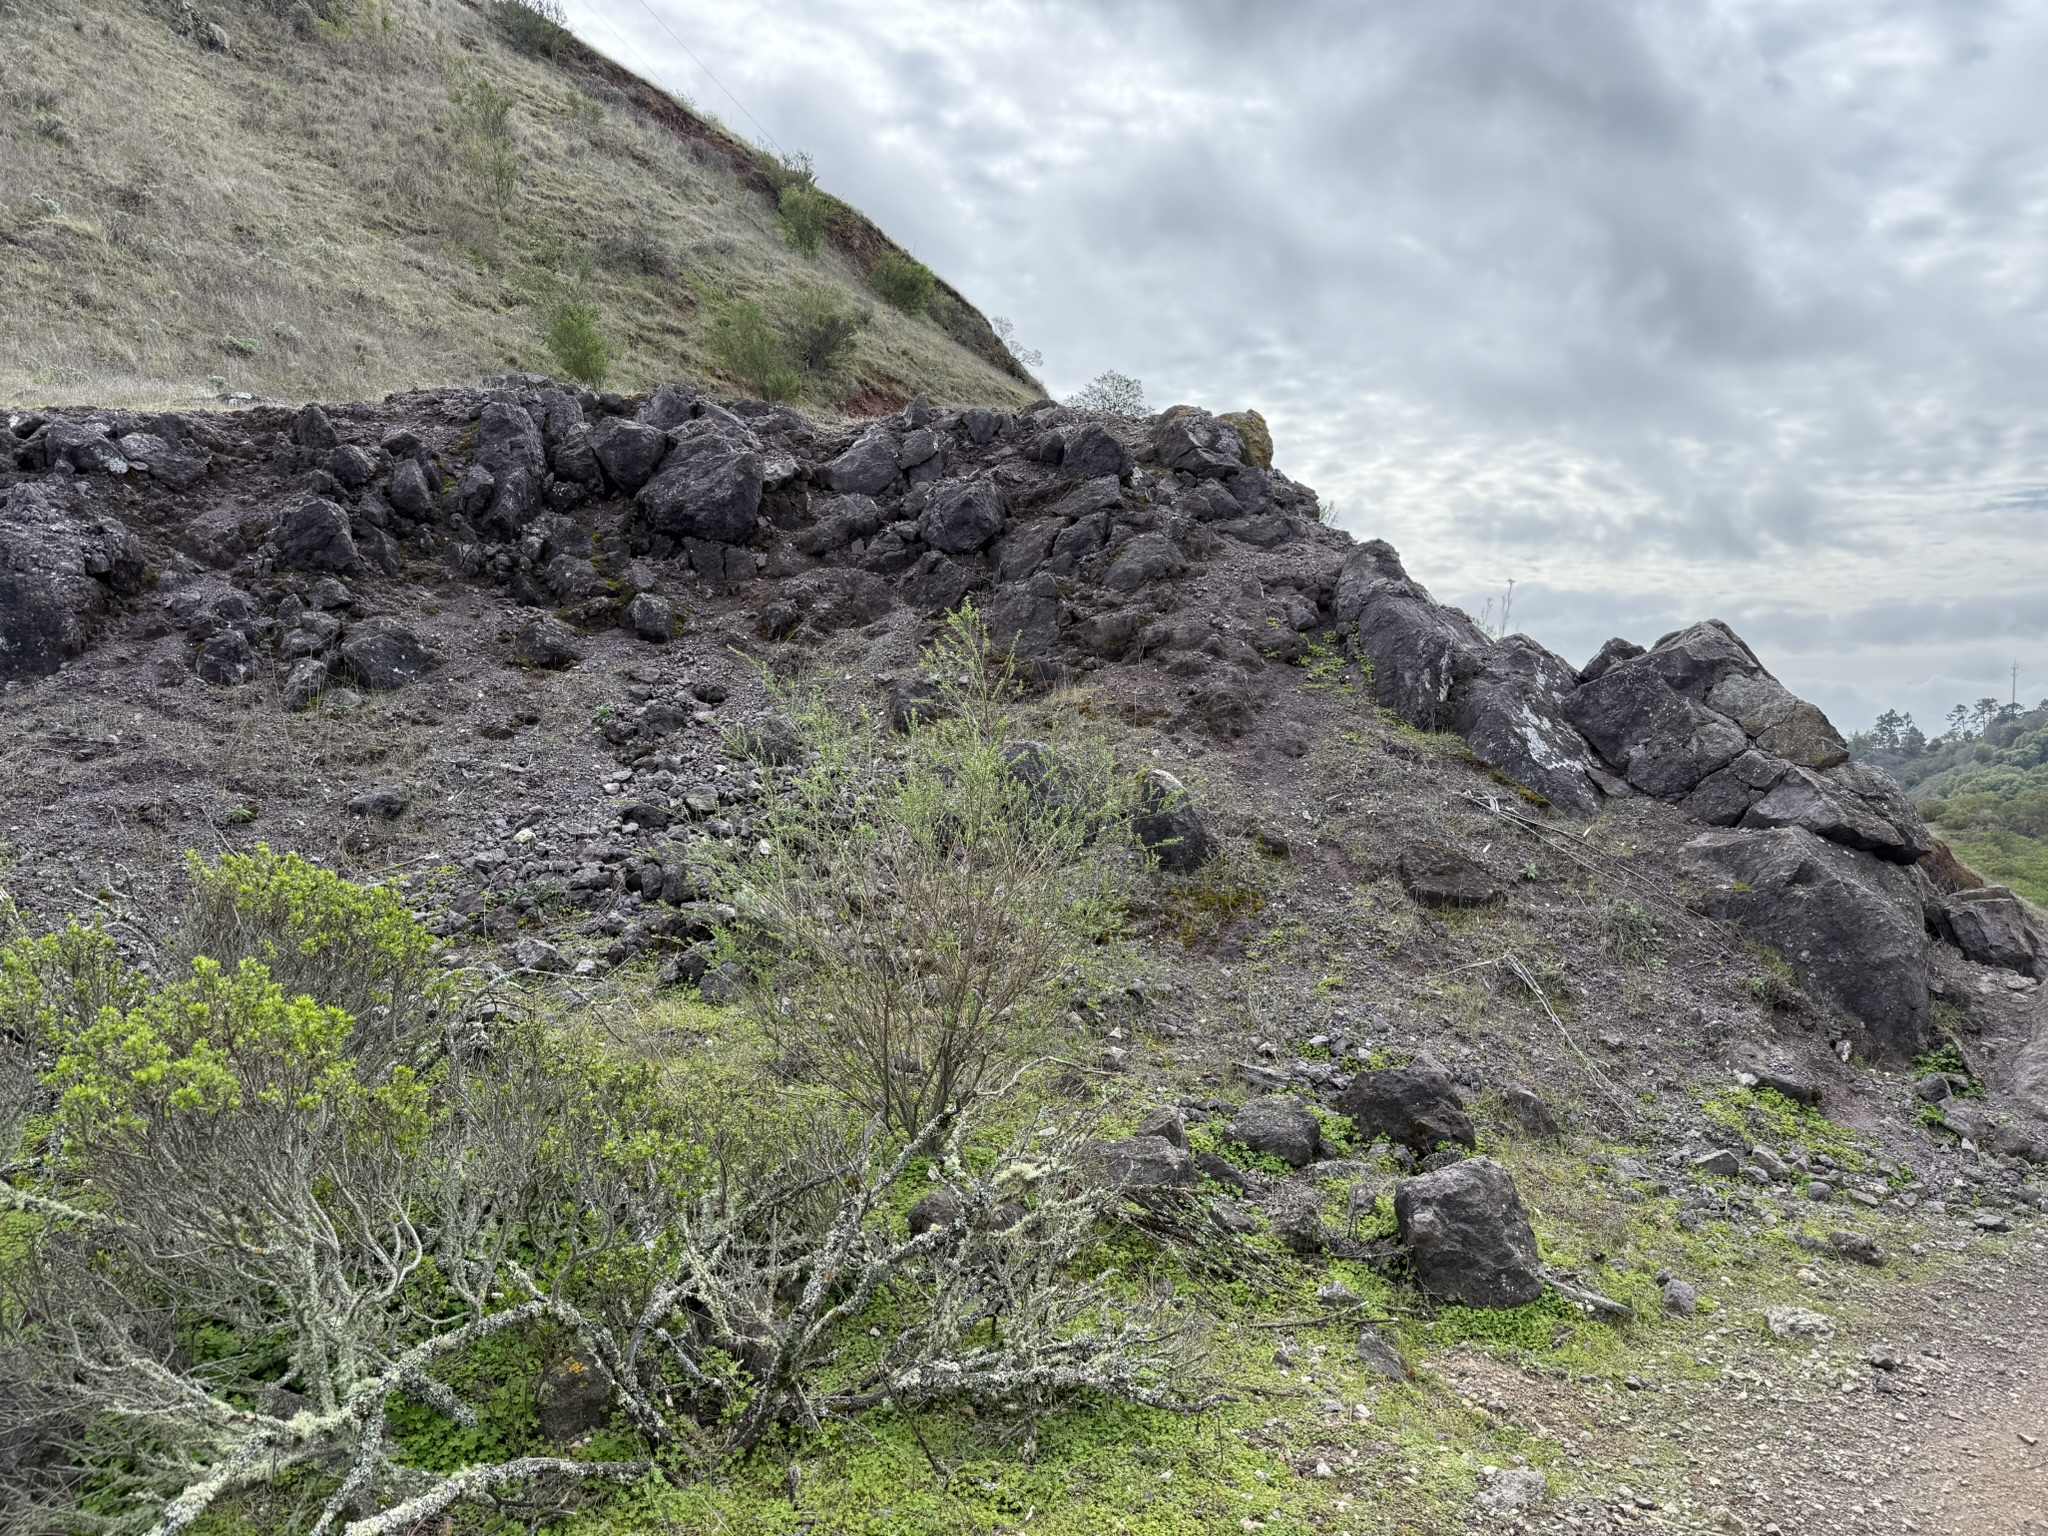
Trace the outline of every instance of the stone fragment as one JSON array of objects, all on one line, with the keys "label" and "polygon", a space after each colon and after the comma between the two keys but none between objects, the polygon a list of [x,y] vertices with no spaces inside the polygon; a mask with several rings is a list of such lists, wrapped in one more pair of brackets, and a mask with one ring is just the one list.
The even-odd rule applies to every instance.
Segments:
[{"label": "stone fragment", "polygon": [[1500,889],[1487,871],[1466,855],[1439,844],[1420,842],[1409,845],[1397,856],[1396,867],[1408,895],[1428,906],[1447,907],[1484,905],[1500,899]]},{"label": "stone fragment", "polygon": [[1509,1171],[1488,1157],[1472,1157],[1444,1169],[1400,1182],[1394,1196],[1396,1221],[1423,1290],[1440,1301],[1477,1308],[1515,1307],[1537,1300],[1544,1292],[1535,1235]]},{"label": "stone fragment", "polygon": [[563,670],[582,660],[582,650],[577,634],[568,625],[551,616],[537,615],[524,620],[515,631],[512,644],[512,658],[520,666],[550,670]]},{"label": "stone fragment", "polygon": [[1209,862],[1219,850],[1181,781],[1164,769],[1152,769],[1145,775],[1140,792],[1140,806],[1132,824],[1140,845],[1156,859],[1161,869],[1174,873],[1189,873]]},{"label": "stone fragment", "polygon": [[1351,1118],[1361,1143],[1385,1140],[1424,1157],[1446,1143],[1468,1150],[1476,1150],[1476,1136],[1471,1122],[1448,1075],[1426,1056],[1407,1067],[1358,1073],[1336,1099],[1336,1108]]},{"label": "stone fragment", "polygon": [[1291,1168],[1303,1168],[1314,1159],[1320,1146],[1319,1122],[1303,1099],[1287,1095],[1267,1095],[1247,1102],[1232,1120],[1230,1130],[1232,1140],[1259,1154],[1273,1156]]},{"label": "stone fragment", "polygon": [[375,691],[391,691],[418,680],[436,665],[417,635],[391,618],[375,618],[351,626],[338,651],[340,669],[360,687]]}]

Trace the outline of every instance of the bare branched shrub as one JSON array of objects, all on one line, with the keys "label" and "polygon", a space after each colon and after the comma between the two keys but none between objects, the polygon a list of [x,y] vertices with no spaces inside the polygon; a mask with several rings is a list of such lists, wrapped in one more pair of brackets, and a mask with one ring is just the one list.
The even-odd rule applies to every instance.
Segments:
[{"label": "bare branched shrub", "polygon": [[1116,908],[1123,788],[1101,753],[1017,741],[1013,710],[1018,689],[1007,658],[994,651],[980,617],[967,606],[925,658],[936,681],[911,730],[895,739],[872,718],[849,718],[815,698],[795,713],[806,764],[768,794],[760,851],[725,871],[730,900],[743,917],[738,937],[755,972],[753,1003],[794,1064],[833,1086],[850,1104],[907,1132],[976,1090],[1026,1048],[1053,1001],[1053,982],[1095,939]]}]

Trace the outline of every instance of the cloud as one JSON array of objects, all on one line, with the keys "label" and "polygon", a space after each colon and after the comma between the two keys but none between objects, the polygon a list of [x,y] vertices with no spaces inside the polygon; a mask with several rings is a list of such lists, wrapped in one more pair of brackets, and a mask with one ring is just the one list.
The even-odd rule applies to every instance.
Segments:
[{"label": "cloud", "polygon": [[[1888,697],[1866,663],[1882,649],[1894,677],[1945,677],[2013,647],[2048,682],[2038,601],[2048,448],[2048,167],[2036,150],[2048,128],[2048,14],[1984,0],[1847,0],[1803,9],[1747,0],[1436,0],[1427,5],[1325,0],[993,0],[865,5],[839,0],[647,0],[785,147],[812,151],[824,179],[1046,354],[1048,385],[1066,393],[1107,367],[1142,377],[1154,403],[1258,404],[1274,423],[1282,465],[1338,503],[1347,527],[1394,541],[1418,576],[1449,593],[1485,593],[1516,577],[1537,636],[1576,656],[1586,637],[1716,613],[1746,626],[1768,661],[1861,709]],[[570,0],[582,35],[746,126],[636,0]]]}]

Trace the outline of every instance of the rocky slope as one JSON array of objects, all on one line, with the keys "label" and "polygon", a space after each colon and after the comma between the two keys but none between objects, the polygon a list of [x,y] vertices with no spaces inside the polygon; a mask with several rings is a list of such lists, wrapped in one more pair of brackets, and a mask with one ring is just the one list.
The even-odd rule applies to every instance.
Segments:
[{"label": "rocky slope", "polygon": [[[1583,668],[1434,603],[1389,548],[1321,525],[1314,492],[1263,466],[1255,423],[1180,408],[1148,421],[926,406],[850,428],[670,384],[642,397],[599,396],[524,376],[364,405],[160,415],[75,411],[12,417],[0,476],[0,644],[11,890],[45,920],[90,907],[146,929],[176,898],[181,851],[271,842],[404,884],[468,963],[597,998],[720,979],[699,947],[714,921],[691,872],[694,842],[741,838],[780,739],[761,676],[809,676],[908,725],[925,697],[916,651],[942,614],[971,599],[1032,681],[1041,712],[1084,714],[1152,784],[1166,871],[1135,912],[1148,972],[1071,1019],[1078,1041],[1159,1107],[1122,1154],[1127,1181],[1191,1178],[1202,1124],[1276,1161],[1236,1178],[1247,1212],[1307,1252],[1355,1258],[1317,1213],[1313,1180],[1373,1181],[1365,1165],[1332,1156],[1304,1102],[1319,1101],[1414,1164],[1445,1141],[1490,1152],[1404,1182],[1395,1209],[1425,1290],[1482,1308],[1634,1287],[1640,1328],[1699,1358],[1641,1404],[1644,1425],[1697,1408],[1722,1446],[1742,1443],[1741,1370],[1770,1374],[1779,1401],[1847,1377],[1890,1392],[1912,1287],[1952,1284],[1953,1264],[2026,1264],[2048,1113],[2047,941],[2033,909],[1955,865],[1886,777],[1854,765],[1821,712],[1791,696],[1727,627],[1709,620],[1645,647],[1613,640]],[[1543,1408],[1499,1386],[1572,1501],[1524,1517],[1578,1530],[1630,1523],[1646,1507],[1678,1526],[1885,1530],[1882,1513],[1715,1477],[1641,1428],[1607,1440],[1543,1435]],[[1413,1447],[1290,1422],[1268,1434],[1313,1485],[1403,1518],[1444,1513],[1399,1480]],[[1836,1303],[1841,1340],[1777,1306],[1716,1354],[1704,1319],[1808,1295]],[[1558,1382],[1556,1413],[1611,1413],[1615,1379]],[[1477,1244],[1499,1289],[1461,1290]],[[1308,1345],[1279,1369],[1322,1381]]]}]

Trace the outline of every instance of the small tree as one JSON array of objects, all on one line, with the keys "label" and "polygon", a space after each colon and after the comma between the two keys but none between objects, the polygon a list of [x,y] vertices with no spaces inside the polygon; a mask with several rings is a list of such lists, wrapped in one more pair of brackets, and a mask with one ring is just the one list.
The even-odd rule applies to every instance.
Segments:
[{"label": "small tree", "polygon": [[790,368],[781,343],[756,303],[734,301],[721,307],[707,337],[708,348],[715,363],[744,382],[763,400],[795,400],[802,390],[802,379]]},{"label": "small tree", "polygon": [[1111,370],[1102,373],[1065,402],[1069,407],[1130,419],[1140,418],[1148,414],[1141,381]]},{"label": "small tree", "polygon": [[937,279],[930,269],[902,252],[889,250],[877,260],[869,275],[870,286],[886,302],[906,315],[915,316],[924,313],[931,304],[937,289]]},{"label": "small tree", "polygon": [[509,115],[516,98],[479,76],[462,79],[451,93],[453,124],[476,188],[493,211],[502,216],[509,211],[522,175],[521,161],[511,133]]},{"label": "small tree", "polygon": [[806,181],[795,181],[782,188],[779,198],[780,217],[786,243],[807,257],[816,257],[827,232],[833,208],[833,199]]},{"label": "small tree", "polygon": [[836,291],[822,287],[800,289],[791,305],[788,324],[789,352],[795,362],[813,379],[822,379],[837,371],[849,358],[859,331],[867,324],[870,316],[849,306]]},{"label": "small tree", "polygon": [[762,850],[724,872],[746,964],[756,968],[755,1006],[791,1061],[829,1085],[862,1114],[878,1115],[905,1134],[972,1096],[1025,1051],[1054,1003],[1054,983],[1113,918],[1121,869],[1114,838],[1125,793],[1102,754],[1015,740],[1016,684],[1007,657],[995,649],[971,605],[956,613],[925,661],[936,682],[909,735],[894,744],[866,717],[849,720],[813,698],[799,716],[808,765],[768,796]]},{"label": "small tree", "polygon": [[569,377],[594,387],[603,386],[611,361],[610,345],[598,327],[596,310],[588,304],[571,301],[557,306],[544,334],[544,341],[558,368]]}]

